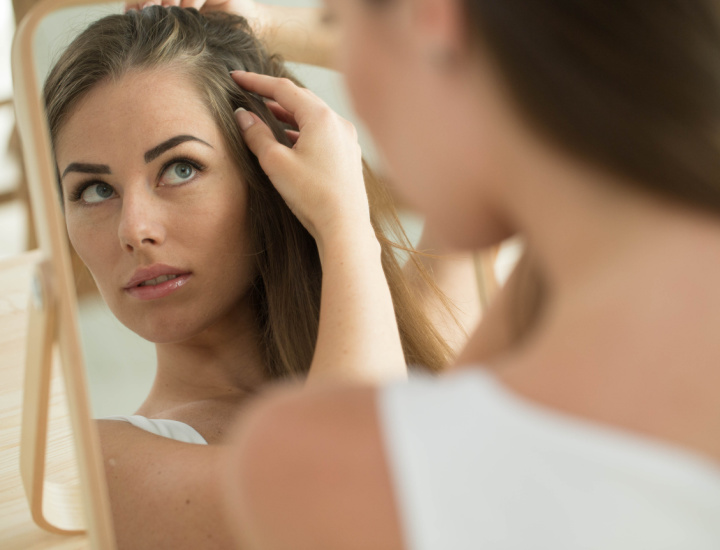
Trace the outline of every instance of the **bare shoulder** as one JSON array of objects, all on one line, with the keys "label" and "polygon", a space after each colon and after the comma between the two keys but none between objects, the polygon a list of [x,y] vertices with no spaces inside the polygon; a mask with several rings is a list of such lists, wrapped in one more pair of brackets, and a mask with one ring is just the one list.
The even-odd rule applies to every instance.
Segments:
[{"label": "bare shoulder", "polygon": [[119,548],[144,549],[226,548],[231,546],[231,536],[220,515],[222,494],[221,490],[222,480],[217,478],[218,466],[227,447],[186,444],[146,432],[124,422],[105,420],[97,421],[116,532]]},{"label": "bare shoulder", "polygon": [[365,549],[386,550],[403,548],[401,533],[388,466],[386,462],[381,429],[376,412],[376,390],[372,388],[312,389],[305,388],[301,390],[281,390],[255,405],[242,419],[237,428],[234,447],[227,465],[228,492],[239,526],[238,534],[249,546],[264,549]]}]

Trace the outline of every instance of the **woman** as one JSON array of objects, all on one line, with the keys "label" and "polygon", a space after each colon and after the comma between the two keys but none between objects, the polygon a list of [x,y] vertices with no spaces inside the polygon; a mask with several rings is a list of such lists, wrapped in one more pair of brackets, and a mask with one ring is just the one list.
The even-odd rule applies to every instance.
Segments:
[{"label": "woman", "polygon": [[[543,294],[535,320],[521,339],[511,339],[487,356],[485,319],[457,362],[467,368],[438,380],[374,387],[280,391],[243,415],[226,471],[228,512],[246,549],[627,548],[720,548],[720,399],[720,348],[715,334],[720,323],[720,144],[720,12],[712,1],[660,2],[590,0],[567,2],[452,0],[328,0],[327,6],[342,33],[339,55],[356,108],[377,140],[398,185],[444,239],[458,249],[478,249],[520,232],[527,241]],[[305,108],[288,84],[262,75],[243,74],[238,80],[245,89],[274,99],[291,112]],[[254,115],[241,113],[244,140],[261,156],[277,146],[263,123]],[[313,137],[313,128],[300,126],[300,136]]]},{"label": "woman", "polygon": [[[401,233],[385,190],[367,174],[366,181],[354,130],[308,91],[296,88],[308,107],[292,116],[280,106],[239,88],[229,71],[240,68],[278,77],[290,77],[280,60],[268,54],[242,18],[221,14],[204,16],[195,11],[156,7],[101,19],[81,34],[62,55],[46,82],[45,95],[69,237],[113,313],[128,327],[157,345],[157,375],[149,396],[134,417],[99,421],[119,546],[131,548],[195,548],[228,547],[228,530],[217,515],[219,486],[213,477],[230,422],[258,390],[270,380],[307,378],[310,386],[337,379],[374,381],[405,376],[406,362],[441,367],[449,350],[416,304],[385,233]],[[263,156],[263,170],[242,140],[232,111],[256,112],[272,129],[285,151]],[[319,129],[311,142],[292,129],[306,114]],[[292,176],[274,174],[274,163],[295,163]],[[174,440],[219,445],[187,445]]]}]

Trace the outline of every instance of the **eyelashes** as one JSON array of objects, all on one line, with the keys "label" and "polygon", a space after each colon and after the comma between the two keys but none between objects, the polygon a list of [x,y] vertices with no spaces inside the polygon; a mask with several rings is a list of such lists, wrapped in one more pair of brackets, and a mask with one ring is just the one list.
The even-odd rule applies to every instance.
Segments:
[{"label": "eyelashes", "polygon": [[[176,183],[167,184],[164,186],[173,187],[179,187],[187,183],[194,181],[198,175],[206,171],[206,166],[200,162],[192,158],[185,156],[178,156],[170,159],[164,163],[160,169],[156,181],[161,182],[169,169],[175,165],[186,165],[192,168],[194,172],[187,180]],[[68,193],[68,201],[74,203],[81,203],[86,206],[91,206],[106,201],[89,201],[83,200],[83,196],[88,189],[95,185],[105,187],[114,190],[113,186],[103,180],[93,177],[93,178],[80,182],[71,189]]]},{"label": "eyelashes", "polygon": [[108,185],[103,182],[96,180],[90,180],[85,182],[79,183],[73,190],[69,192],[68,197],[68,202],[77,202],[81,199],[84,192],[92,185],[97,185],[101,184]]},{"label": "eyelashes", "polygon": [[[178,157],[169,160],[164,164],[159,173],[159,180],[163,179],[173,166],[177,166],[186,165],[191,167],[194,172],[188,179],[182,180],[178,183],[168,183],[169,186],[179,186],[194,180],[197,176],[205,170],[205,166],[195,160],[185,157]],[[179,176],[176,169],[176,175]]]}]

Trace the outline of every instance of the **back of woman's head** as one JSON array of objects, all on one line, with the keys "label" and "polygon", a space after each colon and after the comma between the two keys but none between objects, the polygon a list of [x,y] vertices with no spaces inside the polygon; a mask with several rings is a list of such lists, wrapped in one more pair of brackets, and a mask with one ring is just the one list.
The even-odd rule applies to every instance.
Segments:
[{"label": "back of woman's head", "polygon": [[[52,70],[45,84],[45,98],[53,143],[81,100],[98,84],[119,81],[127,72],[169,67],[186,75],[194,85],[221,131],[248,188],[248,227],[250,239],[258,274],[251,291],[268,373],[272,377],[302,375],[308,371],[316,343],[320,308],[321,267],[315,241],[288,208],[242,140],[233,112],[240,106],[256,113],[270,126],[278,140],[289,146],[284,125],[276,120],[260,98],[239,88],[230,75],[230,71],[240,69],[273,76],[292,78],[281,59],[268,53],[251,31],[244,18],[222,13],[201,14],[195,10],[154,6],[143,10],[109,16],[91,25],[65,51]],[[411,363],[424,364],[435,371],[448,361],[448,348],[416,303],[394,255],[392,243],[383,236],[388,231],[401,240],[405,239],[387,190],[367,171],[366,186],[370,202],[372,221],[381,243],[383,263],[395,304],[406,359]]]},{"label": "back of woman's head", "polygon": [[532,0],[464,0],[471,37],[495,60],[517,106],[539,133],[576,155],[611,170],[653,192],[697,206],[720,210],[720,5],[714,0],[555,0],[548,2]]}]

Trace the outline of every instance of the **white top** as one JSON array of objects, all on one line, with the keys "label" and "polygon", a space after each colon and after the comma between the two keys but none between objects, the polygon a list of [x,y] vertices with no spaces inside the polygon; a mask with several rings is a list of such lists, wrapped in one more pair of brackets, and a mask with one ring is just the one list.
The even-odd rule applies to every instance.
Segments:
[{"label": "white top", "polygon": [[488,372],[474,369],[434,379],[417,379],[380,390],[378,408],[408,550],[528,550],[631,550],[720,550],[720,467],[683,449],[556,412],[514,394]]},{"label": "white top", "polygon": [[182,442],[207,445],[207,441],[193,428],[187,424],[179,421],[164,419],[151,419],[138,415],[125,416],[121,415],[102,418],[105,420],[110,420],[125,421],[145,431],[164,437]]}]

